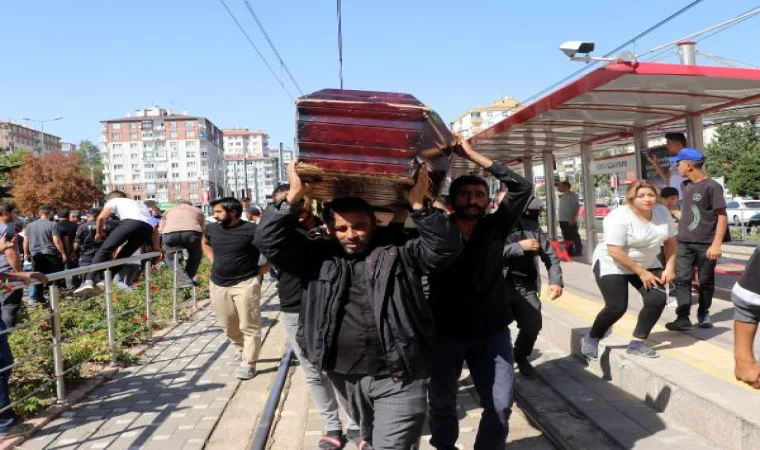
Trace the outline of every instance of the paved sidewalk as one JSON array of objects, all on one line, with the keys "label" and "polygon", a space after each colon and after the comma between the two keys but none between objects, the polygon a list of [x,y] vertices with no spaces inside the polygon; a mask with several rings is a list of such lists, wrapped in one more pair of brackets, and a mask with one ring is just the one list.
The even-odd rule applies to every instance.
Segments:
[{"label": "paved sidewalk", "polygon": [[[181,324],[145,353],[138,364],[122,370],[113,378],[91,393],[85,400],[46,426],[17,448],[30,449],[137,449],[186,450],[203,448],[231,399],[236,393],[241,383],[234,375],[236,367],[228,365],[232,352],[228,350],[229,343],[211,308],[200,310],[195,319]],[[276,322],[276,312],[262,312],[262,334],[265,338],[269,330]],[[272,285],[263,288],[262,303],[269,296]]]}]

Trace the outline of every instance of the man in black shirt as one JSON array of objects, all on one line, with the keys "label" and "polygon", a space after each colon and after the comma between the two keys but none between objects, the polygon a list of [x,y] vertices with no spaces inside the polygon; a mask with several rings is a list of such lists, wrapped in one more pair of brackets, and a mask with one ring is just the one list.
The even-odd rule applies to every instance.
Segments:
[{"label": "man in black shirt", "polygon": [[709,313],[714,292],[715,272],[717,261],[722,255],[722,243],[727,232],[728,222],[723,190],[720,184],[709,178],[703,169],[705,158],[704,154],[692,148],[684,148],[670,161],[676,164],[679,175],[684,178],[681,188],[683,196],[683,205],[676,238],[678,243],[677,263],[676,296],[678,304],[676,311],[677,319],[666,324],[666,328],[673,331],[684,331],[693,327],[689,318],[692,300],[691,296],[692,270],[697,267],[699,290],[698,324],[700,328],[711,328],[712,324]]},{"label": "man in black shirt", "polygon": [[[72,269],[77,267],[77,262],[74,256],[74,243],[76,232],[78,227],[72,218],[71,211],[67,209],[63,209],[58,212],[58,231],[64,246],[66,250],[66,254],[70,256],[65,265],[66,270]],[[65,280],[66,288],[73,289],[77,287],[78,276],[76,280],[72,277],[70,277]]]},{"label": "man in black shirt", "polygon": [[305,190],[292,162],[289,169],[290,189],[284,201],[267,209],[263,214],[256,237],[256,243],[267,258],[282,271],[297,275],[302,280],[303,294],[297,339],[305,357],[316,367],[327,372],[350,416],[361,423],[360,449],[405,450],[418,448],[426,413],[427,379],[433,342],[433,325],[427,301],[422,292],[421,275],[443,269],[455,259],[462,247],[461,236],[452,222],[440,211],[424,206],[429,180],[426,166],[421,166],[415,186],[407,194],[420,237],[398,245],[383,245],[377,242],[375,214],[371,206],[362,199],[354,197],[340,198],[326,205],[323,215],[330,237],[313,239],[299,232],[298,219]]},{"label": "man in black shirt", "polygon": [[228,337],[237,351],[234,359],[241,361],[236,374],[238,379],[246,380],[255,377],[256,362],[261,348],[261,326],[260,313],[261,283],[259,275],[269,268],[259,266],[259,251],[253,243],[257,227],[255,223],[241,221],[243,210],[241,203],[236,198],[226,197],[211,202],[213,214],[218,223],[207,226],[202,243],[204,255],[212,262],[210,281],[210,294],[212,306]]},{"label": "man in black shirt", "polygon": [[431,445],[440,450],[454,450],[458,436],[457,383],[465,360],[484,409],[475,443],[474,449],[501,449],[505,447],[512,402],[513,368],[513,355],[508,325],[511,320],[508,295],[503,276],[504,261],[502,252],[507,236],[521,217],[531,197],[532,184],[511,170],[475,152],[465,140],[460,138],[458,154],[485,169],[507,186],[508,192],[495,214],[485,215],[490,202],[487,182],[477,176],[467,175],[458,178],[450,185],[449,196],[454,209],[451,220],[461,232],[465,242],[464,249],[456,261],[443,271],[430,276],[430,302],[435,320],[436,340],[430,384],[430,411]]}]

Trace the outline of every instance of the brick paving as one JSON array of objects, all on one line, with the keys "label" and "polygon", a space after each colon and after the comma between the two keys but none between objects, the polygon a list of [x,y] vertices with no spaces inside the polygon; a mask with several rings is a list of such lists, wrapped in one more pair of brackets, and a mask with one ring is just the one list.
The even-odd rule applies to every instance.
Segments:
[{"label": "brick paving", "polygon": [[[91,393],[85,400],[50,423],[17,448],[26,450],[81,449],[133,449],[190,450],[203,448],[227,405],[241,383],[234,375],[236,367],[228,364],[232,355],[228,342],[212,311],[208,308],[199,312],[195,319],[181,324],[145,353],[138,364],[122,370],[113,378]],[[262,312],[262,331],[264,336],[275,321]],[[264,292],[262,302],[268,293]]]}]

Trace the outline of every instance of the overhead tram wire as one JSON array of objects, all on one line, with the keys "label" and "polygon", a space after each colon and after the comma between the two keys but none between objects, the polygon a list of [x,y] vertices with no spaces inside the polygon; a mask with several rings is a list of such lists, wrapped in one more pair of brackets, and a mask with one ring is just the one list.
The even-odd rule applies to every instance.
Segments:
[{"label": "overhead tram wire", "polygon": [[339,68],[339,73],[340,89],[342,90],[344,85],[343,70],[343,53],[342,30],[342,4],[341,0],[337,0],[337,14],[338,36],[338,46]]},{"label": "overhead tram wire", "polygon": [[[704,0],[694,0],[669,16],[663,19],[607,53],[602,57],[606,58],[611,57],[621,50],[664,25],[686,12]],[[528,98],[522,102],[527,103],[535,99],[543,94],[552,90],[588,70],[599,63],[599,61],[595,61],[586,65],[555,83]]]},{"label": "overhead tram wire", "polygon": [[253,42],[253,41],[232,12],[227,5],[224,0],[219,0],[219,1],[225,9],[241,31],[248,41],[249,43],[259,56],[269,70],[272,75],[278,82],[282,88],[291,100],[295,100],[294,96],[290,92],[285,85],[281,78],[279,77],[260,51]]},{"label": "overhead tram wire", "polygon": [[258,26],[260,30],[266,39],[270,47],[276,56],[279,61],[281,66],[284,70],[302,97],[304,94],[302,90],[278,51],[257,15],[254,11],[248,0],[243,0],[249,12]]}]

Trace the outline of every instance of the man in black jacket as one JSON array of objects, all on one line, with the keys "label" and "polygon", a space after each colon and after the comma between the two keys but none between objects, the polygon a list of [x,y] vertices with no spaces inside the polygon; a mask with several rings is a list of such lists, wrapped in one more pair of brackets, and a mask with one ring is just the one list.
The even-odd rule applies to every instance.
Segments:
[{"label": "man in black jacket", "polygon": [[539,216],[543,206],[539,199],[533,197],[523,217],[508,238],[504,250],[506,270],[505,280],[511,300],[510,306],[520,332],[514,342],[514,356],[516,364],[522,375],[529,379],[535,379],[537,374],[528,359],[533,349],[542,326],[541,303],[538,296],[540,292],[541,280],[537,259],[540,258],[547,270],[549,281],[548,299],[553,300],[562,295],[563,287],[562,271],[559,260],[547,235],[540,229]]},{"label": "man in black jacket", "polygon": [[458,388],[457,383],[465,360],[484,409],[475,443],[474,450],[501,449],[505,447],[512,402],[513,358],[508,324],[511,320],[505,283],[503,277],[503,249],[507,236],[522,215],[531,196],[532,184],[511,170],[474,151],[467,141],[459,137],[458,154],[486,170],[507,186],[508,194],[494,214],[485,215],[490,202],[488,186],[484,179],[470,175],[461,176],[452,183],[449,192],[454,211],[450,218],[465,238],[465,246],[457,260],[446,269],[430,276],[430,302],[434,315],[436,331],[435,351],[430,382],[431,444],[439,450],[454,450],[458,434],[457,398]]},{"label": "man in black jacket", "polygon": [[282,270],[300,275],[304,291],[297,339],[308,361],[327,373],[350,415],[361,423],[362,449],[405,450],[418,448],[426,411],[428,365],[432,354],[433,338],[432,318],[420,282],[421,274],[442,270],[454,260],[462,248],[461,234],[442,212],[425,206],[424,201],[429,181],[426,166],[421,167],[416,184],[407,195],[420,236],[401,245],[378,245],[372,239],[377,225],[371,206],[361,199],[352,197],[335,200],[326,206],[323,216],[332,239],[309,239],[297,232],[300,201],[307,191],[290,164],[290,190],[282,204],[267,209],[261,220],[255,242],[267,259]]}]

